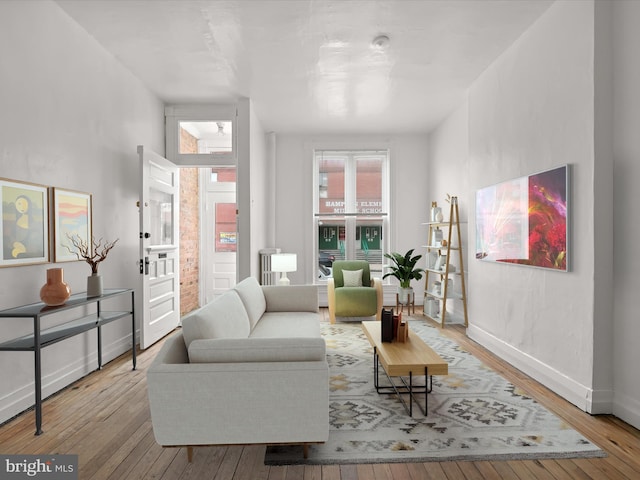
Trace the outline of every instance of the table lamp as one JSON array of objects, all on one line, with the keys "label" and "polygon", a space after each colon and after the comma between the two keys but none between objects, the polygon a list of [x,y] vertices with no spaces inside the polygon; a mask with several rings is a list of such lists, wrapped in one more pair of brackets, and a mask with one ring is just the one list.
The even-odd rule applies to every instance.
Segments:
[{"label": "table lamp", "polygon": [[274,272],[281,272],[281,276],[278,281],[278,285],[289,285],[290,281],[287,276],[287,272],[292,272],[297,270],[297,258],[296,254],[290,253],[271,254],[271,270]]}]

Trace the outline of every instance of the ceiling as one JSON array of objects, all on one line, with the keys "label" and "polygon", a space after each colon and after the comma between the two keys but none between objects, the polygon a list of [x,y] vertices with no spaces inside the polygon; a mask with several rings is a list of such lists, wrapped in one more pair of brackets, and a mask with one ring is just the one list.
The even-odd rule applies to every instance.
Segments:
[{"label": "ceiling", "polygon": [[[253,106],[266,131],[285,133],[412,133],[429,131],[460,104],[472,82],[552,4],[553,0],[133,0],[56,0],[62,9],[140,79],[167,104],[196,103],[234,103],[241,97],[251,98]],[[381,33],[389,37],[388,45],[381,48],[371,43]]]}]

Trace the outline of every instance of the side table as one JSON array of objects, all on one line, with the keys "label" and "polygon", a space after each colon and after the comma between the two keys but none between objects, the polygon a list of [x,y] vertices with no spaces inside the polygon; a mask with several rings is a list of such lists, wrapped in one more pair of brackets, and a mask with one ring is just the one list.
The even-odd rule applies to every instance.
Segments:
[{"label": "side table", "polygon": [[[0,318],[33,318],[33,333],[0,344],[0,351],[33,351],[35,367],[35,413],[36,435],[40,435],[42,431],[42,396],[41,383],[42,379],[41,356],[41,349],[68,338],[93,329],[97,328],[98,369],[102,369],[102,336],[101,327],[106,324],[125,317],[131,317],[132,335],[132,355],[133,371],[136,367],[135,324],[135,306],[134,291],[130,289],[105,289],[103,295],[92,297],[87,297],[86,292],[71,295],[64,305],[51,307],[41,302],[0,311]],[[43,317],[80,307],[95,304],[97,311],[49,328],[41,329],[41,321]],[[124,295],[130,295],[131,306],[129,310],[121,311],[104,311],[101,306],[104,301],[118,297]]]}]

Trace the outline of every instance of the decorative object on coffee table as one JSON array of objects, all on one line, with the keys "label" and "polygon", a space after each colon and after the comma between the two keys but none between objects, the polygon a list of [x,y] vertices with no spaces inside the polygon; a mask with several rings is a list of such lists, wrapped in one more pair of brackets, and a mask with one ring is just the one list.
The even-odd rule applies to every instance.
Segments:
[{"label": "decorative object on coffee table", "polygon": [[92,273],[87,280],[87,297],[101,296],[103,291],[102,284],[102,279],[98,273],[98,265],[107,258],[108,253],[111,251],[119,239],[112,242],[104,241],[101,237],[98,241],[92,236],[91,245],[77,236],[70,235],[69,238],[74,248],[74,251],[67,247],[70,251],[76,255],[79,260],[83,260],[90,265]]},{"label": "decorative object on coffee table", "polygon": [[381,319],[380,323],[381,333],[381,342],[392,342],[394,337],[393,318],[393,310],[382,309]]},{"label": "decorative object on coffee table", "polygon": [[397,341],[404,343],[408,341],[409,335],[409,326],[407,321],[403,320],[402,321],[401,313],[399,313],[399,321],[397,335]]},{"label": "decorative object on coffee table", "polygon": [[63,275],[63,268],[52,268],[47,270],[47,281],[40,291],[40,299],[48,306],[56,306],[63,305],[67,300],[70,297],[71,291],[68,285],[64,282]]}]

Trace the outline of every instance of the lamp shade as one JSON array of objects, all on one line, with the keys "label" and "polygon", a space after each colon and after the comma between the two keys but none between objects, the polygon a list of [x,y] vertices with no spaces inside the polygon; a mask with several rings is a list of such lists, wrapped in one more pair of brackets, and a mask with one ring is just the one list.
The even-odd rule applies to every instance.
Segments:
[{"label": "lamp shade", "polygon": [[271,255],[271,270],[274,272],[293,272],[297,270],[297,255],[292,253],[281,253]]}]

